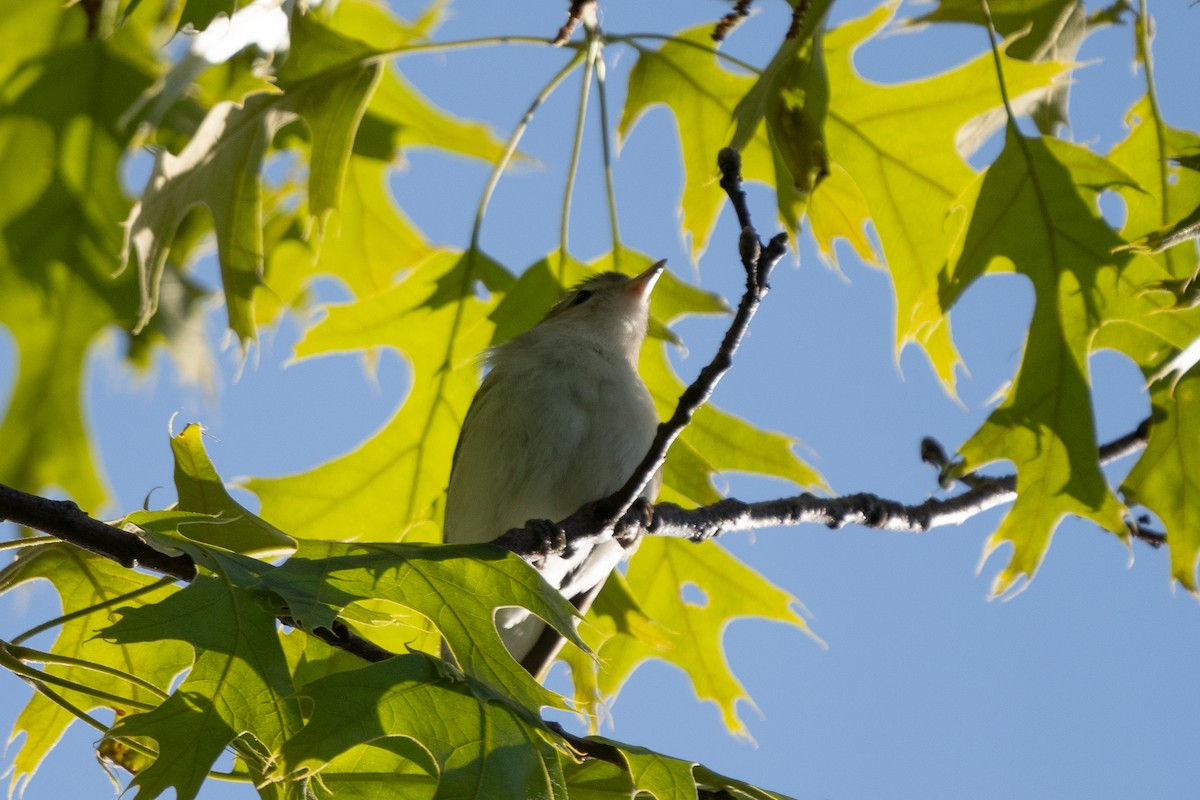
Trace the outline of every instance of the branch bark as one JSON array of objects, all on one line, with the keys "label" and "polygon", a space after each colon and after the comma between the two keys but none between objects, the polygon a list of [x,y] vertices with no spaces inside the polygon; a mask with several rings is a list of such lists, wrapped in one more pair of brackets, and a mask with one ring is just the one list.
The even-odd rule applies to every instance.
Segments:
[{"label": "branch bark", "polygon": [[[198,573],[195,562],[189,555],[169,555],[154,548],[135,534],[91,517],[71,501],[51,500],[0,484],[0,522],[10,522],[47,533],[97,555],[114,561],[127,568],[142,568],[187,582],[194,580]],[[333,646],[372,662],[386,659],[393,654],[354,633],[343,623],[337,620],[331,629],[319,628],[306,631]],[[277,618],[288,626],[304,630],[292,618],[282,615]]]}]

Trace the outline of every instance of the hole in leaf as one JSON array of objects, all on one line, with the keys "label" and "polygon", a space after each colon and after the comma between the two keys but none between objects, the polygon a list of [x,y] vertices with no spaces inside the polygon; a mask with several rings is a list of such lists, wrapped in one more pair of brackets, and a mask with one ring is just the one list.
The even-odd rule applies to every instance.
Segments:
[{"label": "hole in leaf", "polygon": [[708,604],[708,595],[695,584],[691,582],[685,582],[681,587],[681,596],[684,603],[693,606],[700,608],[705,608]]}]

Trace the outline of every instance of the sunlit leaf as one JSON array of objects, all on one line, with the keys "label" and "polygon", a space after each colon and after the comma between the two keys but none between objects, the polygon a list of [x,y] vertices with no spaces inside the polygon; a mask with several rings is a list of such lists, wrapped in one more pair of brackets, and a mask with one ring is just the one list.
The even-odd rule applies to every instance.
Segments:
[{"label": "sunlit leaf", "polygon": [[[617,130],[622,139],[628,138],[641,116],[652,106],[663,104],[676,118],[685,175],[681,206],[681,220],[683,233],[690,238],[690,251],[694,260],[705,250],[725,197],[717,186],[717,153],[729,143],[733,130],[733,116],[738,104],[755,83],[754,77],[734,72],[723,66],[712,48],[710,25],[682,31],[658,50],[641,49],[638,60],[630,73],[628,95]],[[769,146],[766,131],[759,127],[742,148],[743,177],[777,186],[781,216],[786,227],[795,236],[801,204],[792,186],[791,174]],[[787,174],[789,179],[776,182],[778,174]]]},{"label": "sunlit leaf", "polygon": [[445,676],[431,658],[414,653],[325,678],[303,688],[300,694],[312,703],[313,713],[306,726],[283,749],[283,766],[292,773],[319,773],[329,761],[353,746],[402,736],[418,746],[409,752],[438,782],[434,798],[567,798],[559,761],[559,752],[549,738],[549,732],[533,725],[520,713],[470,685]]},{"label": "sunlit leaf", "polygon": [[[725,627],[736,618],[749,617],[779,621],[807,632],[807,624],[797,610],[798,601],[712,542],[696,545],[680,540],[646,536],[628,567],[627,584],[646,615],[657,623],[657,629],[669,642],[668,648],[630,636],[614,636],[603,643],[597,653],[600,669],[596,685],[604,696],[614,695],[638,665],[648,658],[660,658],[685,670],[699,699],[716,702],[725,726],[738,736],[750,735],[736,709],[739,701],[753,702],[738,679],[733,674],[724,655],[723,638]],[[684,590],[691,585],[703,598],[701,606],[684,600]]]},{"label": "sunlit leaf", "polygon": [[[21,42],[14,52],[27,59],[19,66],[0,57],[0,180],[6,188],[0,201],[0,320],[14,336],[17,359],[16,379],[0,430],[0,481],[34,491],[52,488],[66,493],[88,508],[98,508],[108,499],[81,409],[83,362],[95,338],[111,324],[128,324],[136,310],[136,288],[131,280],[114,281],[111,276],[119,264],[120,232],[116,224],[128,207],[117,180],[120,158],[129,138],[116,121],[120,113],[152,79],[154,66],[143,42],[125,30],[105,41],[86,41],[81,9],[64,9],[52,0],[43,1],[6,7],[0,13],[0,28],[6,42]],[[44,37],[43,26],[57,30],[57,39]]]},{"label": "sunlit leaf", "polygon": [[246,485],[262,499],[261,515],[291,535],[313,538],[337,538],[384,541],[413,540],[438,541],[440,530],[432,525],[415,531],[417,525],[437,519],[436,502],[443,496],[448,480],[455,440],[479,379],[475,356],[489,344],[492,327],[487,315],[495,301],[480,299],[474,288],[481,283],[496,292],[512,281],[503,268],[480,253],[444,253],[418,267],[390,289],[351,303],[330,307],[327,317],[307,332],[295,349],[298,358],[392,347],[402,354],[411,369],[412,387],[396,414],[382,429],[352,452],[302,474],[280,478],[256,478]]},{"label": "sunlit leaf", "polygon": [[413,609],[437,626],[463,670],[528,708],[563,704],[560,697],[538,685],[505,650],[493,620],[497,607],[520,604],[581,645],[572,628],[575,614],[570,604],[515,555],[489,545],[429,546],[402,544],[303,542],[299,550],[279,568],[265,575],[259,585],[278,594],[288,606],[289,613],[307,627],[330,627],[335,617],[353,602],[379,600]]},{"label": "sunlit leaf", "polygon": [[1162,381],[1154,387],[1151,400],[1154,410],[1148,447],[1122,485],[1122,490],[1130,501],[1144,505],[1160,517],[1167,530],[1171,556],[1171,576],[1190,591],[1197,592],[1197,565],[1200,558],[1200,448],[1195,447],[1200,438],[1200,371],[1194,368],[1173,387]]},{"label": "sunlit leaf", "polygon": [[228,493],[203,447],[201,426],[190,423],[182,432],[171,439],[171,447],[175,462],[175,483],[179,498],[178,509],[217,516],[223,524],[205,525],[200,541],[246,555],[267,556],[290,552],[295,546],[295,540],[267,523],[237,503]]},{"label": "sunlit leaf", "polygon": [[[1083,3],[1078,0],[995,0],[987,4],[995,30],[1003,36],[1013,38],[1005,45],[1005,53],[1012,58],[1036,62],[1054,61],[1065,62],[1074,61],[1084,38],[1097,26],[1107,24],[1112,21],[1102,14],[1089,17]],[[1067,109],[1069,84],[1047,88],[1043,95],[1030,97],[1036,104],[1030,112],[1042,134],[1053,135],[1059,126],[1069,124]],[[982,26],[986,25],[981,5],[973,0],[939,0],[933,9],[911,20],[910,25],[918,26],[932,22],[954,23],[969,22]]]},{"label": "sunlit leaf", "polygon": [[[5,593],[32,580],[49,580],[60,598],[64,619],[51,650],[54,654],[117,670],[166,691],[176,674],[191,663],[190,648],[175,642],[130,643],[114,646],[94,637],[95,632],[109,623],[113,607],[158,603],[177,590],[172,586],[66,544],[52,544],[27,550],[0,573],[0,587]],[[15,721],[10,739],[23,735],[15,752],[10,752],[11,789],[21,790],[76,717],[41,694],[36,692]],[[46,673],[143,703],[157,703],[161,698],[135,681],[121,682],[110,675],[82,666],[46,665]],[[84,712],[111,707],[118,716],[131,713],[135,707],[56,686],[56,690]]]},{"label": "sunlit leaf", "polygon": [[[1146,268],[1146,278],[1126,289],[1126,294],[1143,296],[1162,305],[1159,311],[1123,325],[1106,326],[1097,338],[1098,344],[1117,349],[1133,358],[1153,383],[1150,394],[1152,411],[1149,444],[1121,487],[1127,499],[1151,509],[1162,521],[1168,533],[1172,577],[1194,593],[1197,589],[1196,576],[1200,529],[1195,520],[1200,502],[1200,465],[1195,462],[1193,446],[1197,401],[1196,370],[1184,360],[1200,336],[1200,308],[1178,300],[1170,288],[1173,283],[1186,284],[1200,268],[1195,241],[1179,241],[1141,260],[1158,266],[1158,273]],[[1142,190],[1119,189],[1128,209],[1122,233],[1135,243],[1155,236],[1155,231],[1172,228],[1171,221],[1190,208],[1200,205],[1200,176],[1191,160],[1200,145],[1200,135],[1169,126],[1154,114],[1154,105],[1144,97],[1128,112],[1129,136],[1115,147],[1109,157],[1137,179]]]},{"label": "sunlit leaf", "polygon": [[177,227],[194,207],[204,205],[212,216],[230,327],[243,341],[255,335],[252,296],[261,281],[263,269],[261,166],[273,136],[289,122],[301,117],[308,126],[312,140],[308,188],[310,212],[320,220],[339,205],[342,182],[355,132],[381,71],[372,49],[360,42],[342,36],[304,15],[293,21],[291,54],[277,76],[282,95],[253,95],[242,107],[227,101],[213,107],[189,143],[178,155],[160,151],[146,190],[127,221],[126,249],[132,248],[136,257],[142,293],[139,323],[143,326],[158,307],[160,279]]},{"label": "sunlit leaf", "polygon": [[182,641],[195,649],[195,661],[186,678],[161,705],[147,712],[126,716],[109,731],[112,737],[143,737],[155,740],[159,751],[152,765],[132,778],[138,797],[155,797],[172,787],[180,800],[193,798],[225,748],[248,731],[265,751],[264,758],[275,752],[301,724],[297,701],[291,697],[292,683],[273,613],[253,586],[260,568],[253,560],[215,550],[188,547],[192,556],[200,560],[206,571],[181,590],[153,605],[120,608],[118,619],[100,633],[104,639],[122,644]]},{"label": "sunlit leaf", "polygon": [[1032,577],[1044,556],[1055,528],[1066,514],[1078,515],[1123,535],[1122,507],[1099,469],[1087,360],[1093,336],[1106,319],[1140,317],[1156,308],[1146,299],[1140,309],[1110,302],[1122,271],[1139,268],[1138,260],[1110,254],[1119,237],[1099,216],[1094,197],[1106,187],[1134,184],[1126,173],[1087,150],[1053,139],[1028,139],[1010,132],[1003,153],[962,200],[972,213],[947,291],[954,297],[984,271],[1018,271],[1032,280],[1036,300],[1022,364],[1008,397],[961,449],[968,470],[1001,458],[1011,460],[1017,469],[1018,499],[986,546],[989,553],[1005,541],[1014,544],[1013,557],[992,584],[996,594],[1010,589],[1020,577]]},{"label": "sunlit leaf", "polygon": [[786,39],[758,79],[738,104],[733,113],[737,126],[730,146],[743,151],[764,119],[770,145],[786,168],[786,174],[776,174],[776,183],[791,182],[794,189],[806,196],[829,172],[829,162],[824,133],[825,117],[828,109],[829,89],[824,53],[824,18],[831,3],[812,3],[806,12],[804,27],[797,35]]},{"label": "sunlit leaf", "polygon": [[[831,100],[825,131],[831,157],[856,185],[860,195],[846,192],[844,185],[826,195],[821,185],[813,194],[813,232],[825,253],[833,254],[833,240],[839,236],[857,242],[865,223],[857,197],[865,198],[897,294],[896,354],[910,341],[921,345],[946,389],[953,393],[960,359],[950,333],[948,310],[939,293],[939,277],[961,222],[949,217],[953,203],[974,176],[958,147],[958,137],[969,122],[1001,104],[991,53],[986,53],[955,69],[925,79],[884,85],[863,79],[852,64],[855,50],[876,36],[892,17],[897,6],[892,2],[830,31],[825,40]],[[1067,68],[1058,63],[1032,64],[1006,58],[1002,60],[1007,90],[1013,98],[1050,86]]]}]

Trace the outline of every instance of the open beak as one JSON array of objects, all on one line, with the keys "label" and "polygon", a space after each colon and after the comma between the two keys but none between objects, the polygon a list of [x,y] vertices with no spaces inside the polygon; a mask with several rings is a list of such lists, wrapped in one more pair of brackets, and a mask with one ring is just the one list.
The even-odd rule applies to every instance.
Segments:
[{"label": "open beak", "polygon": [[665,269],[666,259],[659,261],[643,272],[629,280],[624,290],[641,301],[647,301],[654,286]]}]

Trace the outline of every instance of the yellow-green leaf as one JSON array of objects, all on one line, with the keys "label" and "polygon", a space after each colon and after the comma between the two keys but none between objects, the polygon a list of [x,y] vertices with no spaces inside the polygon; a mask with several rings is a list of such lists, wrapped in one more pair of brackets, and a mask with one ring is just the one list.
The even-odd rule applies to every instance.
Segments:
[{"label": "yellow-green leaf", "polygon": [[222,524],[207,525],[189,530],[189,536],[198,541],[242,554],[264,557],[290,552],[295,548],[296,541],[244,508],[230,496],[203,447],[201,426],[189,423],[182,432],[171,439],[171,447],[175,462],[175,484],[179,499],[178,509],[217,516]]},{"label": "yellow-green leaf", "polygon": [[119,618],[100,632],[101,637],[121,644],[183,642],[195,649],[195,661],[187,676],[162,704],[146,712],[125,716],[109,731],[112,737],[145,737],[154,740],[159,750],[153,764],[132,779],[140,797],[155,797],[172,787],[180,800],[192,800],[216,760],[235,739],[244,738],[247,732],[264,751],[257,767],[264,775],[270,771],[271,757],[301,725],[298,701],[292,695],[293,684],[279,637],[277,620],[261,594],[252,587],[260,570],[268,567],[248,558],[180,542],[206,570],[186,587],[155,604],[118,609]]},{"label": "yellow-green leaf", "polygon": [[[722,67],[711,42],[711,26],[706,25],[681,32],[656,51],[643,49],[629,76],[628,96],[618,127],[619,137],[627,138],[644,112],[654,105],[664,104],[676,118],[684,169],[684,186],[681,201],[682,230],[690,239],[692,258],[697,258],[704,251],[725,197],[717,186],[717,153],[730,141],[734,110],[755,82],[753,77],[736,73]],[[742,152],[744,178],[776,185],[776,174],[790,174],[771,150],[761,126],[748,140]],[[794,235],[798,225],[799,208],[790,178],[777,184],[784,223]]]},{"label": "yellow-green leaf", "polygon": [[[960,359],[951,337],[947,305],[939,293],[939,279],[961,222],[948,218],[953,203],[974,175],[957,146],[957,138],[971,121],[1002,104],[990,52],[943,74],[897,84],[879,84],[860,77],[853,65],[854,51],[873,37],[891,20],[897,4],[888,2],[862,18],[844,24],[829,32],[825,40],[831,100],[826,129],[829,151],[836,167],[844,169],[868,207],[897,294],[896,354],[910,341],[921,345],[946,389],[953,394]],[[823,195],[824,184],[813,193],[813,232],[825,253],[833,254],[833,240],[841,235],[856,243],[865,222],[855,196],[842,187]],[[1002,57],[1006,85],[1012,97],[1045,89],[1068,69],[1057,63],[1033,64]]]},{"label": "yellow-green leaf", "polygon": [[136,311],[136,288],[130,279],[114,281],[111,276],[119,264],[120,232],[116,224],[129,207],[118,182],[120,160],[129,136],[118,124],[119,114],[152,79],[154,65],[143,43],[126,30],[105,41],[86,40],[83,10],[47,0],[28,3],[6,5],[0,12],[0,31],[15,48],[0,59],[0,185],[6,187],[0,200],[0,320],[14,336],[17,358],[16,379],[0,430],[0,481],[31,491],[54,489],[68,494],[89,509],[99,508],[108,497],[83,419],[81,381],[85,357],[92,342],[109,324],[128,324]]},{"label": "yellow-green leaf", "polygon": [[[527,608],[578,645],[584,645],[573,630],[576,613],[571,605],[530,567],[513,554],[489,545],[457,546],[373,543],[303,542],[300,549],[279,568],[266,573],[258,585],[281,596],[291,615],[308,628],[329,627],[349,604],[375,600],[412,609],[437,627],[465,672],[527,708],[536,709],[544,705],[564,706],[562,698],[540,686],[505,650],[493,620],[498,607],[515,605]],[[437,639],[427,643],[408,635],[407,650],[430,644],[437,649]],[[393,621],[384,614],[376,614],[372,624],[379,626]]]},{"label": "yellow-green leaf", "polygon": [[[152,576],[143,575],[68,544],[49,544],[27,549],[0,573],[0,589],[7,592],[31,580],[43,579],[52,583],[62,603],[61,628],[50,651],[58,656],[77,659],[79,665],[47,664],[46,673],[112,694],[127,696],[137,703],[157,703],[161,697],[132,679],[124,683],[111,674],[90,669],[86,664],[113,669],[146,682],[164,692],[181,669],[191,663],[191,649],[174,642],[129,643],[115,646],[94,637],[95,631],[108,624],[114,605],[157,603],[175,592],[176,588]],[[38,692],[16,718],[10,740],[24,734],[15,753],[10,754],[12,788],[19,791],[76,717]],[[84,712],[112,707],[119,716],[133,712],[135,706],[60,687],[54,689]]]},{"label": "yellow-green leaf", "polygon": [[1200,369],[1194,368],[1173,387],[1162,381],[1155,385],[1151,397],[1153,412],[1147,448],[1122,485],[1122,490],[1130,501],[1144,505],[1158,515],[1166,528],[1170,550],[1172,577],[1193,593],[1197,592],[1197,565],[1200,558],[1200,446]]},{"label": "yellow-green leaf", "polygon": [[444,495],[459,429],[478,384],[476,355],[489,344],[493,328],[487,316],[495,301],[479,299],[474,288],[481,281],[492,291],[502,291],[512,279],[504,269],[479,252],[461,254],[444,253],[422,264],[390,289],[350,303],[330,307],[327,317],[307,332],[295,349],[298,358],[392,347],[405,356],[411,370],[411,388],[395,416],[381,430],[351,453],[301,474],[280,478],[256,478],[246,485],[262,499],[261,515],[292,535],[307,538],[337,538],[384,541],[438,541],[441,533],[436,525],[413,531],[419,524],[438,520],[435,504]]},{"label": "yellow-green leaf", "polygon": [[[453,680],[443,673],[435,660],[420,654],[403,655],[353,671],[335,674],[302,688],[301,695],[312,704],[312,714],[306,726],[283,749],[283,768],[293,775],[319,774],[335,757],[358,745],[399,737],[411,740],[417,747],[404,751],[438,782],[433,798],[494,798],[498,800],[524,800],[533,796],[566,800],[567,794],[559,761],[559,752],[546,730],[530,722],[522,713],[471,684]],[[404,797],[404,781],[391,786],[387,796]]]},{"label": "yellow-green leaf", "polygon": [[[1017,270],[1031,279],[1037,297],[1022,364],[1007,399],[961,449],[968,470],[999,459],[1009,459],[1016,466],[1018,499],[985,548],[988,554],[1003,542],[1013,542],[1013,557],[992,584],[995,594],[1008,590],[1019,579],[1032,577],[1045,555],[1055,528],[1065,515],[1074,513],[1124,536],[1123,509],[1099,469],[1087,361],[1094,334],[1106,319],[1140,314],[1126,304],[1112,305],[1111,287],[1121,283],[1116,277],[1133,262],[1129,257],[1110,255],[1119,238],[1099,216],[1094,199],[1106,187],[1132,184],[1132,179],[1114,165],[1082,148],[1052,139],[1028,139],[1010,131],[1004,151],[962,200],[971,217],[949,283],[948,295],[953,299],[982,272]],[[1155,310],[1145,301],[1142,314]]]},{"label": "yellow-green leaf", "polygon": [[[798,601],[712,542],[695,545],[681,540],[646,537],[628,566],[627,579],[630,590],[647,616],[657,622],[659,631],[670,642],[669,649],[629,636],[614,636],[603,643],[597,653],[599,668],[597,685],[602,695],[614,696],[635,668],[647,658],[660,658],[685,670],[699,698],[716,703],[727,728],[736,735],[749,736],[736,708],[739,701],[753,702],[731,671],[724,655],[723,636],[725,627],[736,618],[751,617],[780,621],[808,632],[806,621],[797,611]],[[700,606],[684,600],[684,590],[691,585],[704,597]]]},{"label": "yellow-green leaf", "polygon": [[292,52],[277,76],[282,95],[253,95],[242,107],[226,100],[212,108],[188,144],[177,155],[161,151],[146,189],[126,222],[126,250],[132,249],[136,258],[142,294],[139,324],[144,326],[157,308],[162,272],[178,226],[192,209],[203,204],[212,216],[230,327],[244,341],[255,335],[252,295],[261,282],[263,265],[261,165],[273,136],[289,122],[302,117],[308,126],[312,138],[309,179],[309,209],[319,220],[338,207],[343,177],[356,129],[382,70],[372,48],[336,33],[306,15],[294,18],[292,29]]}]

